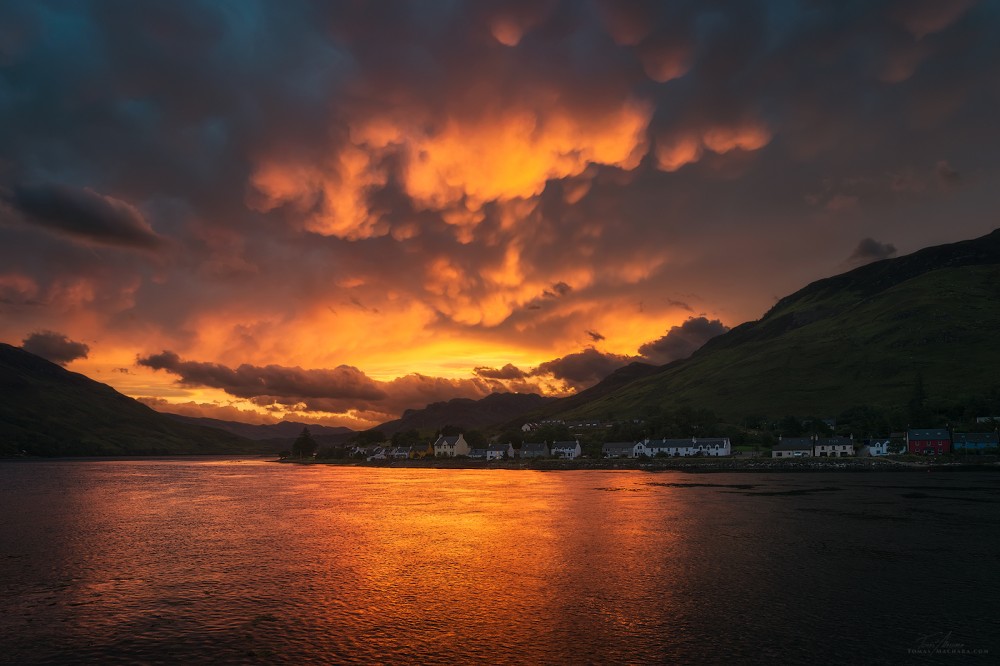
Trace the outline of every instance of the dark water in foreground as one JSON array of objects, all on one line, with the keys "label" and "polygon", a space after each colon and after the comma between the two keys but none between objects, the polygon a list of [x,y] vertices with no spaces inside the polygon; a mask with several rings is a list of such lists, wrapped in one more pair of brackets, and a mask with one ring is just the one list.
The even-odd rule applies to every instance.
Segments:
[{"label": "dark water in foreground", "polygon": [[1000,475],[985,473],[686,474],[601,471],[558,472],[307,467],[232,460],[0,463],[0,662],[5,663],[805,663],[998,663],[1000,659]]}]

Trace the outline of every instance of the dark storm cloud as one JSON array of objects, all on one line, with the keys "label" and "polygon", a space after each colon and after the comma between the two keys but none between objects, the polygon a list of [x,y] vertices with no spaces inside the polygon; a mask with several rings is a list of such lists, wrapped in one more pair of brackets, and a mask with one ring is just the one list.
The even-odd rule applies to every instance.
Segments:
[{"label": "dark storm cloud", "polygon": [[502,368],[478,367],[474,369],[474,375],[487,379],[509,380],[518,379],[522,379],[528,376],[525,372],[511,364],[505,364]]},{"label": "dark storm cloud", "polygon": [[897,252],[896,247],[890,243],[881,243],[869,237],[861,240],[856,247],[846,262],[847,264],[858,265],[889,258],[895,256]]},{"label": "dark storm cloud", "polygon": [[161,246],[163,241],[151,228],[140,212],[133,206],[123,201],[96,192],[88,188],[78,188],[57,184],[15,187],[8,203],[29,222],[72,237],[102,244],[148,249],[155,249]]},{"label": "dark storm cloud", "polygon": [[567,295],[572,291],[572,287],[566,283],[562,281],[555,283],[551,286],[551,290],[546,290],[543,292],[543,296],[553,298]]},{"label": "dark storm cloud", "polygon": [[712,338],[726,332],[730,329],[718,320],[710,320],[704,317],[690,318],[679,326],[672,327],[663,337],[639,347],[639,354],[650,362],[656,364],[665,364],[675,360],[686,358]]},{"label": "dark storm cloud", "polygon": [[258,366],[244,364],[234,369],[215,363],[184,361],[174,352],[166,351],[141,358],[136,361],[139,365],[178,375],[182,384],[218,388],[238,397],[245,398],[268,396],[278,396],[294,399],[325,398],[368,401],[384,399],[386,393],[372,380],[356,368],[344,365],[331,369],[306,370],[298,367],[285,367],[276,365]]},{"label": "dark storm cloud", "polygon": [[[262,407],[275,406],[341,413],[349,411],[364,412],[373,420],[388,420],[406,409],[421,408],[430,403],[459,397],[477,399],[498,391],[532,392],[538,389],[534,385],[520,381],[524,377],[504,370],[492,373],[486,368],[480,376],[470,379],[450,379],[413,373],[388,381],[374,381],[355,367],[341,366],[331,369],[305,369],[277,365],[257,366],[246,364],[231,368],[221,364],[182,360],[176,352],[165,351],[136,359],[138,365],[178,375],[178,382],[186,386],[202,386],[220,389],[231,395],[249,400]],[[501,379],[514,381],[501,382],[498,375],[511,374]]]},{"label": "dark storm cloud", "polygon": [[70,340],[66,335],[51,331],[34,332],[22,341],[22,349],[31,353],[35,354],[60,365],[64,365],[77,359],[87,358],[90,349],[87,344]]},{"label": "dark storm cloud", "polygon": [[574,353],[540,364],[532,374],[539,375],[550,374],[556,378],[576,388],[581,388],[594,384],[607,376],[615,370],[627,364],[631,360],[625,356],[600,352],[593,348],[587,348],[580,352]]}]

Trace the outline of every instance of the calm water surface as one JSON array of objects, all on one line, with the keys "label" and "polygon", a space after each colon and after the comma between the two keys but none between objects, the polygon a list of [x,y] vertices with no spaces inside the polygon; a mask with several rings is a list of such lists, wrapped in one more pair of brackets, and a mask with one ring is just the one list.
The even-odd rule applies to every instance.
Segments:
[{"label": "calm water surface", "polygon": [[218,459],[0,463],[0,663],[574,663],[1000,663],[1000,476],[986,473],[691,474],[602,471],[560,472],[344,468]]}]

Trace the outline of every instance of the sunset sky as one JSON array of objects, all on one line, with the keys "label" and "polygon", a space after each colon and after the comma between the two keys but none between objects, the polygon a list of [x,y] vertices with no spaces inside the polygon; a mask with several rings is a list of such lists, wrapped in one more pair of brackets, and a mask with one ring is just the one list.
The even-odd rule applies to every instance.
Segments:
[{"label": "sunset sky", "polygon": [[294,420],[366,428],[433,401],[511,390],[559,394],[581,389],[632,360],[661,364],[687,355],[710,337],[763,314],[777,299],[816,279],[929,245],[981,236],[1000,225],[1000,3],[970,0],[516,1],[229,2],[16,0],[0,3],[0,340],[34,351],[164,411],[256,422]]}]

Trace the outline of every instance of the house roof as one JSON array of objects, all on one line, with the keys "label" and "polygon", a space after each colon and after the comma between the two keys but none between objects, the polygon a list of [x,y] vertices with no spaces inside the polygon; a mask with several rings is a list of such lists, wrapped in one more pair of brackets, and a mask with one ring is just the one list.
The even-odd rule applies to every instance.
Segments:
[{"label": "house roof", "polygon": [[461,436],[460,434],[455,436],[440,436],[436,442],[435,441],[435,446],[442,445],[455,445]]},{"label": "house roof", "polygon": [[811,438],[784,438],[774,445],[773,450],[782,451],[807,450],[812,450],[814,442]]},{"label": "house roof", "polygon": [[508,448],[507,444],[490,444],[487,449],[489,451],[498,452],[496,451],[503,452],[507,452]]},{"label": "house roof", "polygon": [[521,451],[524,452],[528,451],[535,452],[541,452],[547,450],[547,446],[544,442],[542,443],[534,443],[524,442],[521,447]]},{"label": "house roof", "polygon": [[695,445],[716,446],[714,445],[724,446],[729,443],[729,439],[724,437],[706,437],[704,438],[696,438]]},{"label": "house roof", "polygon": [[948,429],[911,429],[907,431],[907,438],[911,441],[934,440],[946,440],[950,439],[950,435]]},{"label": "house roof", "polygon": [[679,448],[692,446],[692,440],[689,438],[673,438],[667,439],[665,438],[658,443],[652,440],[649,444],[650,447],[661,448],[667,447],[670,448]]},{"label": "house roof", "polygon": [[579,441],[558,441],[553,443],[551,448],[555,449],[557,448],[562,449],[567,448],[574,449],[579,445]]},{"label": "house roof", "polygon": [[849,445],[853,445],[853,441],[849,438],[839,436],[835,437],[823,438],[816,441],[816,444],[821,445],[832,445],[836,446]]},{"label": "house roof", "polygon": [[1000,437],[997,432],[987,433],[960,433],[956,432],[953,436],[953,442],[962,444],[971,443],[979,443],[983,442],[987,443],[991,443],[995,445],[1000,441]]},{"label": "house roof", "polygon": [[610,443],[605,443],[602,448],[605,450],[630,450],[634,448],[637,444],[630,442],[614,442]]}]

